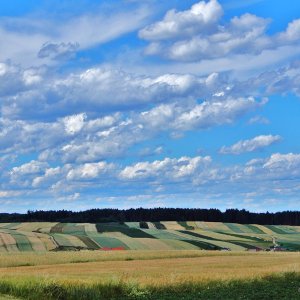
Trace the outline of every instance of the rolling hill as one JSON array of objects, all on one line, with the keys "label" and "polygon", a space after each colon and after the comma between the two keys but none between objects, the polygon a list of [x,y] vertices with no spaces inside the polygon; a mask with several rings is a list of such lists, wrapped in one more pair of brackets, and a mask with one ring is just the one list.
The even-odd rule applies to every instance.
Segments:
[{"label": "rolling hill", "polygon": [[114,223],[59,223],[41,222],[19,223],[0,223],[0,252],[18,252],[35,251],[39,252],[48,251],[81,250],[193,250],[201,249],[206,250],[226,250],[239,251],[260,249],[265,250],[275,245],[283,247],[291,251],[300,251],[300,226],[250,225],[231,223],[209,222],[180,222],[170,221],[168,222],[136,222]]}]

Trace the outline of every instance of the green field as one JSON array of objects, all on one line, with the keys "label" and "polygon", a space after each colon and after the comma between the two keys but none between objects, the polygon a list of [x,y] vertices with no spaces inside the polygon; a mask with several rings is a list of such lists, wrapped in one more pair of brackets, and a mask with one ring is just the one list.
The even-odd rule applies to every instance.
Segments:
[{"label": "green field", "polygon": [[85,223],[50,223],[46,222],[18,223],[0,223],[0,252],[37,252],[71,250],[185,250],[194,250],[198,249],[209,250],[227,250],[238,251],[259,249],[264,250],[274,245],[279,245],[291,251],[300,251],[300,227],[268,225],[264,226],[255,224],[247,225],[228,223],[206,222],[168,222],[138,222],[89,224]]}]

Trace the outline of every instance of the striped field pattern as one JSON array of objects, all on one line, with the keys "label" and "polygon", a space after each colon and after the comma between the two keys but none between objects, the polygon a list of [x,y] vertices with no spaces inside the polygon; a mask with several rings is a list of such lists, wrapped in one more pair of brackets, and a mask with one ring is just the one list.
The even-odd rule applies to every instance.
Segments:
[{"label": "striped field pattern", "polygon": [[96,223],[98,224],[82,223],[55,223],[43,222],[21,223],[0,223],[0,252],[35,252],[77,250],[103,250],[107,251],[116,250],[195,250],[199,249],[208,250],[231,250],[235,251],[256,250],[265,250],[274,245],[279,245],[291,251],[300,251],[300,227],[269,225],[241,224],[197,221],[189,222],[162,221],[156,222]]}]

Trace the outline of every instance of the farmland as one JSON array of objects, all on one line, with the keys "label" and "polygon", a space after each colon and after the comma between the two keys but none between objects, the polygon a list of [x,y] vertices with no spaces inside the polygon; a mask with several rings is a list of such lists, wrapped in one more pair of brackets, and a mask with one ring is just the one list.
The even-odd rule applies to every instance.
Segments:
[{"label": "farmland", "polygon": [[[299,299],[300,275],[300,227],[280,226],[247,225],[228,223],[204,222],[153,222],[97,223],[48,223],[44,222],[26,223],[0,223],[0,294],[6,295],[2,299],[271,299]],[[285,252],[257,251],[269,249],[275,245],[290,250]]]},{"label": "farmland", "polygon": [[229,250],[234,251],[257,250],[266,250],[273,246],[280,246],[291,251],[300,251],[300,226],[250,225],[228,223],[206,222],[173,222],[136,222],[114,223],[51,223],[43,222],[21,223],[0,223],[0,252],[39,252],[73,250],[193,250]]},{"label": "farmland", "polygon": [[28,253],[2,253],[0,257],[0,293],[16,296],[20,299],[272,299],[299,299],[298,289],[300,282],[300,253],[261,252],[257,253],[185,250],[179,251],[172,250],[164,251],[134,250],[130,251],[109,252],[99,251]]}]

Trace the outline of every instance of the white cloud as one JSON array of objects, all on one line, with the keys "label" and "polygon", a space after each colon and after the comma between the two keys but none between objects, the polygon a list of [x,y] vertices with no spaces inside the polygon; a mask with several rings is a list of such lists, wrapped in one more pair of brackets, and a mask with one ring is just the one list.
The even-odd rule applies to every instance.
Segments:
[{"label": "white cloud", "polygon": [[0,76],[2,76],[6,74],[7,70],[7,65],[4,63],[0,63]]},{"label": "white cloud", "polygon": [[[96,186],[99,196],[109,190],[117,191],[116,195],[126,195],[126,197],[137,197],[142,194],[161,195],[188,195],[191,191],[195,194],[201,194],[206,201],[210,201],[210,196],[225,199],[231,196],[245,198],[258,199],[262,197],[272,198],[279,194],[289,197],[298,194],[300,187],[300,154],[290,153],[286,154],[276,153],[264,159],[254,159],[245,164],[225,166],[216,163],[208,156],[204,156],[172,158],[166,157],[160,160],[138,162],[131,165],[112,164],[107,162],[103,162],[80,164],[69,164],[55,168],[43,167],[39,170],[35,168],[30,169],[27,165],[18,167],[19,170],[26,169],[26,177],[15,177],[11,184],[6,183],[6,189],[0,188],[2,198],[18,197],[19,193],[41,198],[46,194],[54,196],[58,200],[69,199],[75,194],[80,192],[80,198],[87,199]],[[253,186],[257,188],[253,194]],[[32,166],[38,162],[31,162]],[[9,192],[16,190],[16,194]],[[10,185],[14,189],[9,189]],[[27,173],[29,169],[31,173]]]},{"label": "white cloud", "polygon": [[41,122],[0,119],[0,125],[3,129],[0,134],[0,152],[5,153],[15,152],[15,154],[37,152],[41,161],[57,161],[65,163],[77,161],[81,163],[92,162],[125,155],[130,147],[148,139],[154,138],[163,132],[168,132],[173,135],[182,133],[188,130],[199,130],[234,122],[241,116],[261,107],[265,102],[259,102],[252,98],[228,98],[220,97],[214,101],[205,101],[200,104],[193,100],[183,102],[179,101],[171,104],[163,104],[156,106],[149,110],[141,112],[131,112],[129,116],[125,114],[118,113],[97,118],[89,118],[86,113],[72,115],[50,122]]},{"label": "white cloud", "polygon": [[114,164],[109,164],[105,162],[99,162],[97,163],[87,163],[74,168],[70,169],[66,176],[67,181],[68,180],[84,180],[95,179],[99,177],[105,175],[106,177],[108,173],[114,168]]},{"label": "white cloud", "polygon": [[32,186],[35,187],[40,187],[45,184],[48,185],[52,182],[52,183],[59,178],[59,175],[61,175],[62,171],[61,167],[56,167],[54,168],[47,168],[42,176],[35,177],[32,182]]},{"label": "white cloud", "polygon": [[[15,67],[6,65],[5,68],[12,68],[8,71],[0,79],[2,98],[1,112],[3,117],[10,119],[39,119],[65,117],[70,118],[71,115],[80,115],[84,109],[86,114],[99,114],[98,120],[105,116],[103,112],[139,110],[148,107],[154,103],[164,103],[166,108],[170,103],[181,100],[186,102],[186,106],[196,99],[205,99],[209,103],[215,99],[221,100],[227,98],[246,98],[254,94],[258,96],[269,94],[290,92],[299,93],[299,80],[300,76],[299,67],[293,66],[263,73],[256,77],[251,78],[245,81],[232,81],[223,74],[213,73],[206,77],[199,77],[186,74],[165,74],[155,77],[136,75],[118,70],[102,68],[93,68],[59,78],[51,76],[48,80],[45,70],[28,69],[22,70]],[[19,83],[16,88],[13,84],[14,80]],[[113,118],[118,118],[116,113]]]},{"label": "white cloud", "polygon": [[17,167],[13,167],[9,174],[9,175],[6,182],[6,186],[9,186],[10,183],[12,185],[10,186],[16,190],[21,187],[24,188],[30,188],[32,185],[32,180],[36,177],[42,175],[48,166],[48,163],[34,160]]},{"label": "white cloud", "polygon": [[265,159],[256,159],[248,162],[244,168],[240,168],[235,174],[235,182],[240,184],[240,188],[244,189],[251,186],[256,186],[256,190],[267,195],[271,195],[280,201],[284,194],[286,199],[291,196],[298,200],[298,195],[300,188],[300,155],[297,153],[289,153],[285,154],[279,153],[275,153]]},{"label": "white cloud", "polygon": [[43,79],[39,71],[40,70],[34,69],[28,69],[24,71],[23,75],[23,79],[25,86],[29,86],[40,83]]},{"label": "white cloud", "polygon": [[298,169],[300,165],[300,154],[296,154],[292,153],[285,154],[275,153],[277,154],[272,154],[270,158],[266,160],[264,164],[263,163],[263,168],[266,169],[273,171],[277,170],[280,171],[280,170],[289,171],[293,170],[300,174],[300,169]]},{"label": "white cloud", "polygon": [[248,13],[234,17],[227,23],[219,21],[222,11],[220,4],[216,1],[212,1],[206,2],[202,1],[193,6],[190,10],[179,12],[172,10],[167,13],[163,20],[150,25],[140,31],[140,37],[151,42],[149,46],[146,48],[145,53],[151,55],[159,55],[165,58],[181,61],[198,61],[208,59],[227,58],[233,55],[243,55],[247,54],[256,55],[270,49],[275,49],[293,44],[298,46],[300,33],[300,20],[295,20],[288,24],[286,31],[273,35],[267,35],[267,26],[271,21]]},{"label": "white cloud", "polygon": [[64,126],[65,124],[65,129],[68,134],[72,135],[78,132],[82,129],[84,125],[84,121],[86,118],[86,114],[82,113],[83,114],[74,115],[66,117],[63,120]]},{"label": "white cloud", "polygon": [[33,160],[31,162],[27,163],[24,164],[18,167],[14,167],[12,170],[11,174],[14,176],[25,175],[38,174],[42,172],[47,166],[47,163]]},{"label": "white cloud", "polygon": [[258,116],[260,115],[256,116],[255,116],[250,119],[249,118],[248,124],[252,125],[255,124],[263,124],[265,125],[270,124],[270,120],[262,116]]},{"label": "white cloud", "polygon": [[300,37],[300,19],[296,19],[289,23],[287,28],[285,32],[279,34],[279,39],[285,41],[299,41]]},{"label": "white cloud", "polygon": [[62,196],[57,198],[57,201],[62,202],[72,202],[80,199],[81,195],[80,193],[76,192],[74,194]]},{"label": "white cloud", "polygon": [[0,199],[3,198],[9,198],[19,196],[21,193],[17,191],[11,190],[0,190]]},{"label": "white cloud", "polygon": [[220,149],[220,153],[225,154],[240,154],[248,152],[253,152],[267,147],[281,140],[281,137],[278,135],[261,135],[248,140],[242,140],[231,146],[224,146]]},{"label": "white cloud", "polygon": [[246,113],[251,111],[255,109],[264,104],[264,102],[256,102],[254,98],[250,97],[248,98],[240,98],[236,99],[230,98],[222,101],[204,102],[201,104],[194,106],[191,110],[183,112],[177,118],[174,123],[174,128],[180,130],[203,129],[211,127],[225,124],[229,124],[233,122],[238,118]]},{"label": "white cloud", "polygon": [[211,163],[211,159],[209,156],[203,157],[197,156],[199,157],[182,157],[178,159],[165,158],[165,159],[161,161],[157,160],[153,162],[140,162],[132,166],[128,166],[120,172],[120,178],[123,180],[131,180],[146,179],[146,178],[159,181],[162,180],[174,180],[181,179],[186,177],[191,176],[201,171],[205,168]]},{"label": "white cloud", "polygon": [[265,37],[261,36],[266,27],[267,21],[252,15],[247,14],[238,18],[236,17],[232,19],[228,29],[221,30],[213,34],[205,36],[198,36],[194,37],[189,40],[184,40],[174,43],[167,51],[169,58],[177,60],[195,60],[207,58],[214,58],[223,57],[233,53],[253,52],[252,53],[260,52],[264,49],[268,48],[270,41]]},{"label": "white cloud", "polygon": [[[81,111],[95,113],[95,110],[100,111],[116,111],[127,109],[146,107],[153,103],[169,102],[180,99],[186,99],[208,97],[223,87],[222,79],[218,74],[214,74],[214,80],[207,80],[212,76],[203,78],[190,75],[172,74],[165,74],[155,77],[136,75],[115,69],[100,67],[85,70],[62,77],[58,76],[47,76],[42,74],[42,70],[26,70],[17,69],[14,71],[6,72],[4,76],[0,77],[0,86],[2,86],[3,104],[1,108],[2,115],[9,118],[29,119],[32,118],[39,119],[52,117],[52,118],[81,113]],[[14,78],[14,83],[20,81],[16,88],[12,83]]]},{"label": "white cloud", "polygon": [[207,3],[203,0],[193,5],[190,9],[185,11],[179,12],[173,9],[167,12],[162,21],[152,24],[146,27],[139,32],[139,36],[144,39],[153,41],[157,40],[161,40],[186,36],[191,36],[199,32],[206,31],[213,25],[217,22],[223,13],[222,8],[219,3],[215,0],[211,0]]}]

